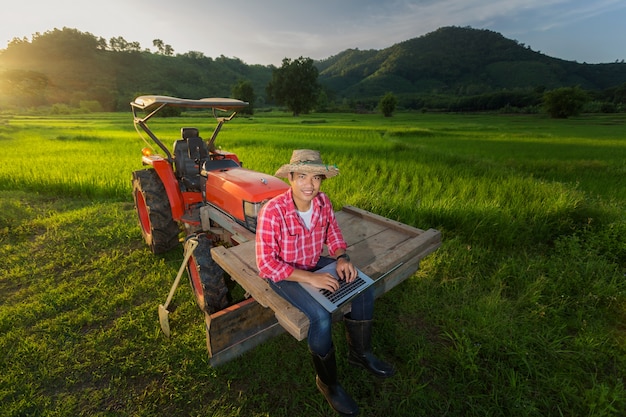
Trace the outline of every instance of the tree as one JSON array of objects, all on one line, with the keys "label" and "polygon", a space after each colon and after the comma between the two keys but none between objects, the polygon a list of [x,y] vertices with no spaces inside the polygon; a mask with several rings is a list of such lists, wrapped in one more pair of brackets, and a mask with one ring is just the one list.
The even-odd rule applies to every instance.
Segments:
[{"label": "tree", "polygon": [[157,48],[157,53],[163,55],[168,56],[172,56],[174,52],[173,48],[168,44],[164,44],[164,42],[160,39],[154,39],[153,42],[153,46]]},{"label": "tree", "polygon": [[274,99],[279,105],[286,105],[289,110],[291,110],[294,116],[309,112],[315,105],[321,87],[317,81],[318,75],[318,69],[314,66],[312,58],[305,58],[301,57],[293,61],[288,58],[284,58],[282,62],[282,67],[273,69],[272,79],[268,85],[266,91],[269,97]]},{"label": "tree", "polygon": [[127,51],[129,43],[121,36],[117,37],[114,37],[110,38],[109,43],[110,50],[114,51],[115,52],[123,52]]},{"label": "tree", "polygon": [[391,117],[396,108],[397,103],[397,99],[393,93],[389,92],[384,96],[382,97],[379,103],[379,108],[385,117]]},{"label": "tree", "polygon": [[104,51],[107,50],[107,42],[105,38],[101,37],[100,36],[97,40],[97,49],[100,50]]},{"label": "tree", "polygon": [[326,91],[322,89],[319,94],[317,99],[316,104],[315,110],[318,112],[327,112],[329,107],[330,101],[328,95]]},{"label": "tree", "polygon": [[24,70],[9,70],[0,73],[0,105],[14,105],[26,107],[46,104],[46,91],[51,83],[48,77],[40,72]]},{"label": "tree", "polygon": [[207,59],[203,52],[197,51],[189,51],[187,52],[182,54],[176,55],[178,56],[185,57],[194,60],[200,60]]},{"label": "tree", "polygon": [[588,100],[588,95],[579,87],[563,87],[545,92],[543,96],[543,103],[546,110],[552,118],[566,118],[580,114],[584,105]]},{"label": "tree", "polygon": [[249,106],[239,111],[243,114],[253,114],[254,108],[254,104],[256,97],[251,81],[240,81],[232,87],[231,91],[233,98],[248,102]]},{"label": "tree", "polygon": [[626,104],[626,83],[623,83],[615,88],[613,95],[613,102],[617,105],[622,105]]}]

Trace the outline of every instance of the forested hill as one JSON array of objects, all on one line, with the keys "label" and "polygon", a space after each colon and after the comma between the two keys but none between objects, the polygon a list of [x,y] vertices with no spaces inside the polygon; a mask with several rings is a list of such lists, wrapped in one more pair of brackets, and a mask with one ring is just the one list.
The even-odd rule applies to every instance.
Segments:
[{"label": "forested hill", "polygon": [[388,91],[396,93],[432,93],[465,95],[470,94],[481,94],[506,89],[524,89],[533,88],[550,89],[565,86],[578,86],[588,90],[604,90],[626,82],[626,63],[599,64],[584,64],[553,58],[532,50],[526,46],[492,31],[455,27],[445,27],[418,38],[399,43],[382,50],[347,50],[319,63],[320,78],[324,85],[347,97],[379,96]]},{"label": "forested hill", "polygon": [[74,106],[82,101],[97,100],[104,110],[128,110],[130,101],[140,94],[155,94],[194,98],[225,96],[230,97],[232,86],[242,80],[250,81],[259,95],[263,95],[265,87],[271,78],[272,69],[267,66],[245,64],[240,59],[221,56],[216,58],[205,57],[201,52],[192,51],[175,55],[166,49],[153,53],[134,42],[128,42],[120,37],[107,40],[74,29],[65,28],[34,35],[32,41],[24,39],[14,39],[6,49],[0,51],[0,109],[5,106],[27,107],[62,103]]},{"label": "forested hill", "polygon": [[[174,55],[172,51],[161,47],[156,53],[120,37],[107,40],[74,29],[64,28],[33,35],[32,40],[14,39],[0,54],[0,108],[32,107],[62,103],[73,106],[83,101],[96,101],[105,110],[127,110],[129,101],[138,94],[161,94],[192,98],[215,96],[231,96],[231,89],[238,81],[251,81],[260,106],[267,102],[265,88],[271,79],[273,67],[243,63],[240,59],[224,57],[211,58],[194,51]],[[541,91],[558,87],[577,85],[585,89],[599,91],[626,84],[626,63],[585,64],[549,57],[493,31],[458,27],[445,27],[421,37],[402,42],[382,50],[347,50],[316,63],[320,73],[319,80],[331,101],[376,102],[384,93],[393,92],[406,102],[425,95],[452,96],[474,96],[508,90]]]}]

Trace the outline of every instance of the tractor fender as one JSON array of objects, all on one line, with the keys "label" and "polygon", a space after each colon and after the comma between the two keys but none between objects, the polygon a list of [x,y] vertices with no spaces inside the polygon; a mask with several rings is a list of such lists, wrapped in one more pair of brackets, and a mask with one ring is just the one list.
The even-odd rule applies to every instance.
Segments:
[{"label": "tractor fender", "polygon": [[147,156],[143,156],[142,160],[145,165],[151,165],[157,173],[163,184],[171,207],[172,217],[176,222],[180,221],[184,213],[184,205],[183,196],[171,165],[167,160],[155,155]]}]

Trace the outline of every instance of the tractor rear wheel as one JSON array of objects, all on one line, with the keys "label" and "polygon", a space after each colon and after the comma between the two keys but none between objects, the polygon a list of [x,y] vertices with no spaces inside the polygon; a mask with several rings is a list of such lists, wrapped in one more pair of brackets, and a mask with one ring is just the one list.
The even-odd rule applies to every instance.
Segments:
[{"label": "tractor rear wheel", "polygon": [[133,172],[132,182],[133,188],[133,195],[142,235],[146,243],[155,254],[163,253],[168,251],[179,245],[179,241],[178,237],[180,230],[178,225],[173,219],[169,202],[164,185],[154,169],[146,169]]},{"label": "tractor rear wheel", "polygon": [[208,314],[211,314],[221,310],[228,306],[229,302],[228,295],[228,289],[224,280],[224,271],[213,259],[210,252],[213,245],[211,240],[204,234],[197,235],[198,245],[195,249],[193,254],[189,260],[187,269],[193,291],[199,308]]}]

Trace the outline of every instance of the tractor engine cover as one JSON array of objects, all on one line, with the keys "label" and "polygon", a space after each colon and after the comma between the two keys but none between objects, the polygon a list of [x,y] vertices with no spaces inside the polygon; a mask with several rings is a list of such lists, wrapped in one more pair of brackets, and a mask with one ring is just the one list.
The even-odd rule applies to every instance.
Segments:
[{"label": "tractor engine cover", "polygon": [[[254,231],[256,224],[256,214],[262,205],[270,199],[286,191],[290,187],[285,182],[276,177],[237,166],[215,170],[202,172],[206,175],[206,200],[210,203],[232,216],[238,221],[249,229]],[[254,212],[246,216],[246,209]]]}]

